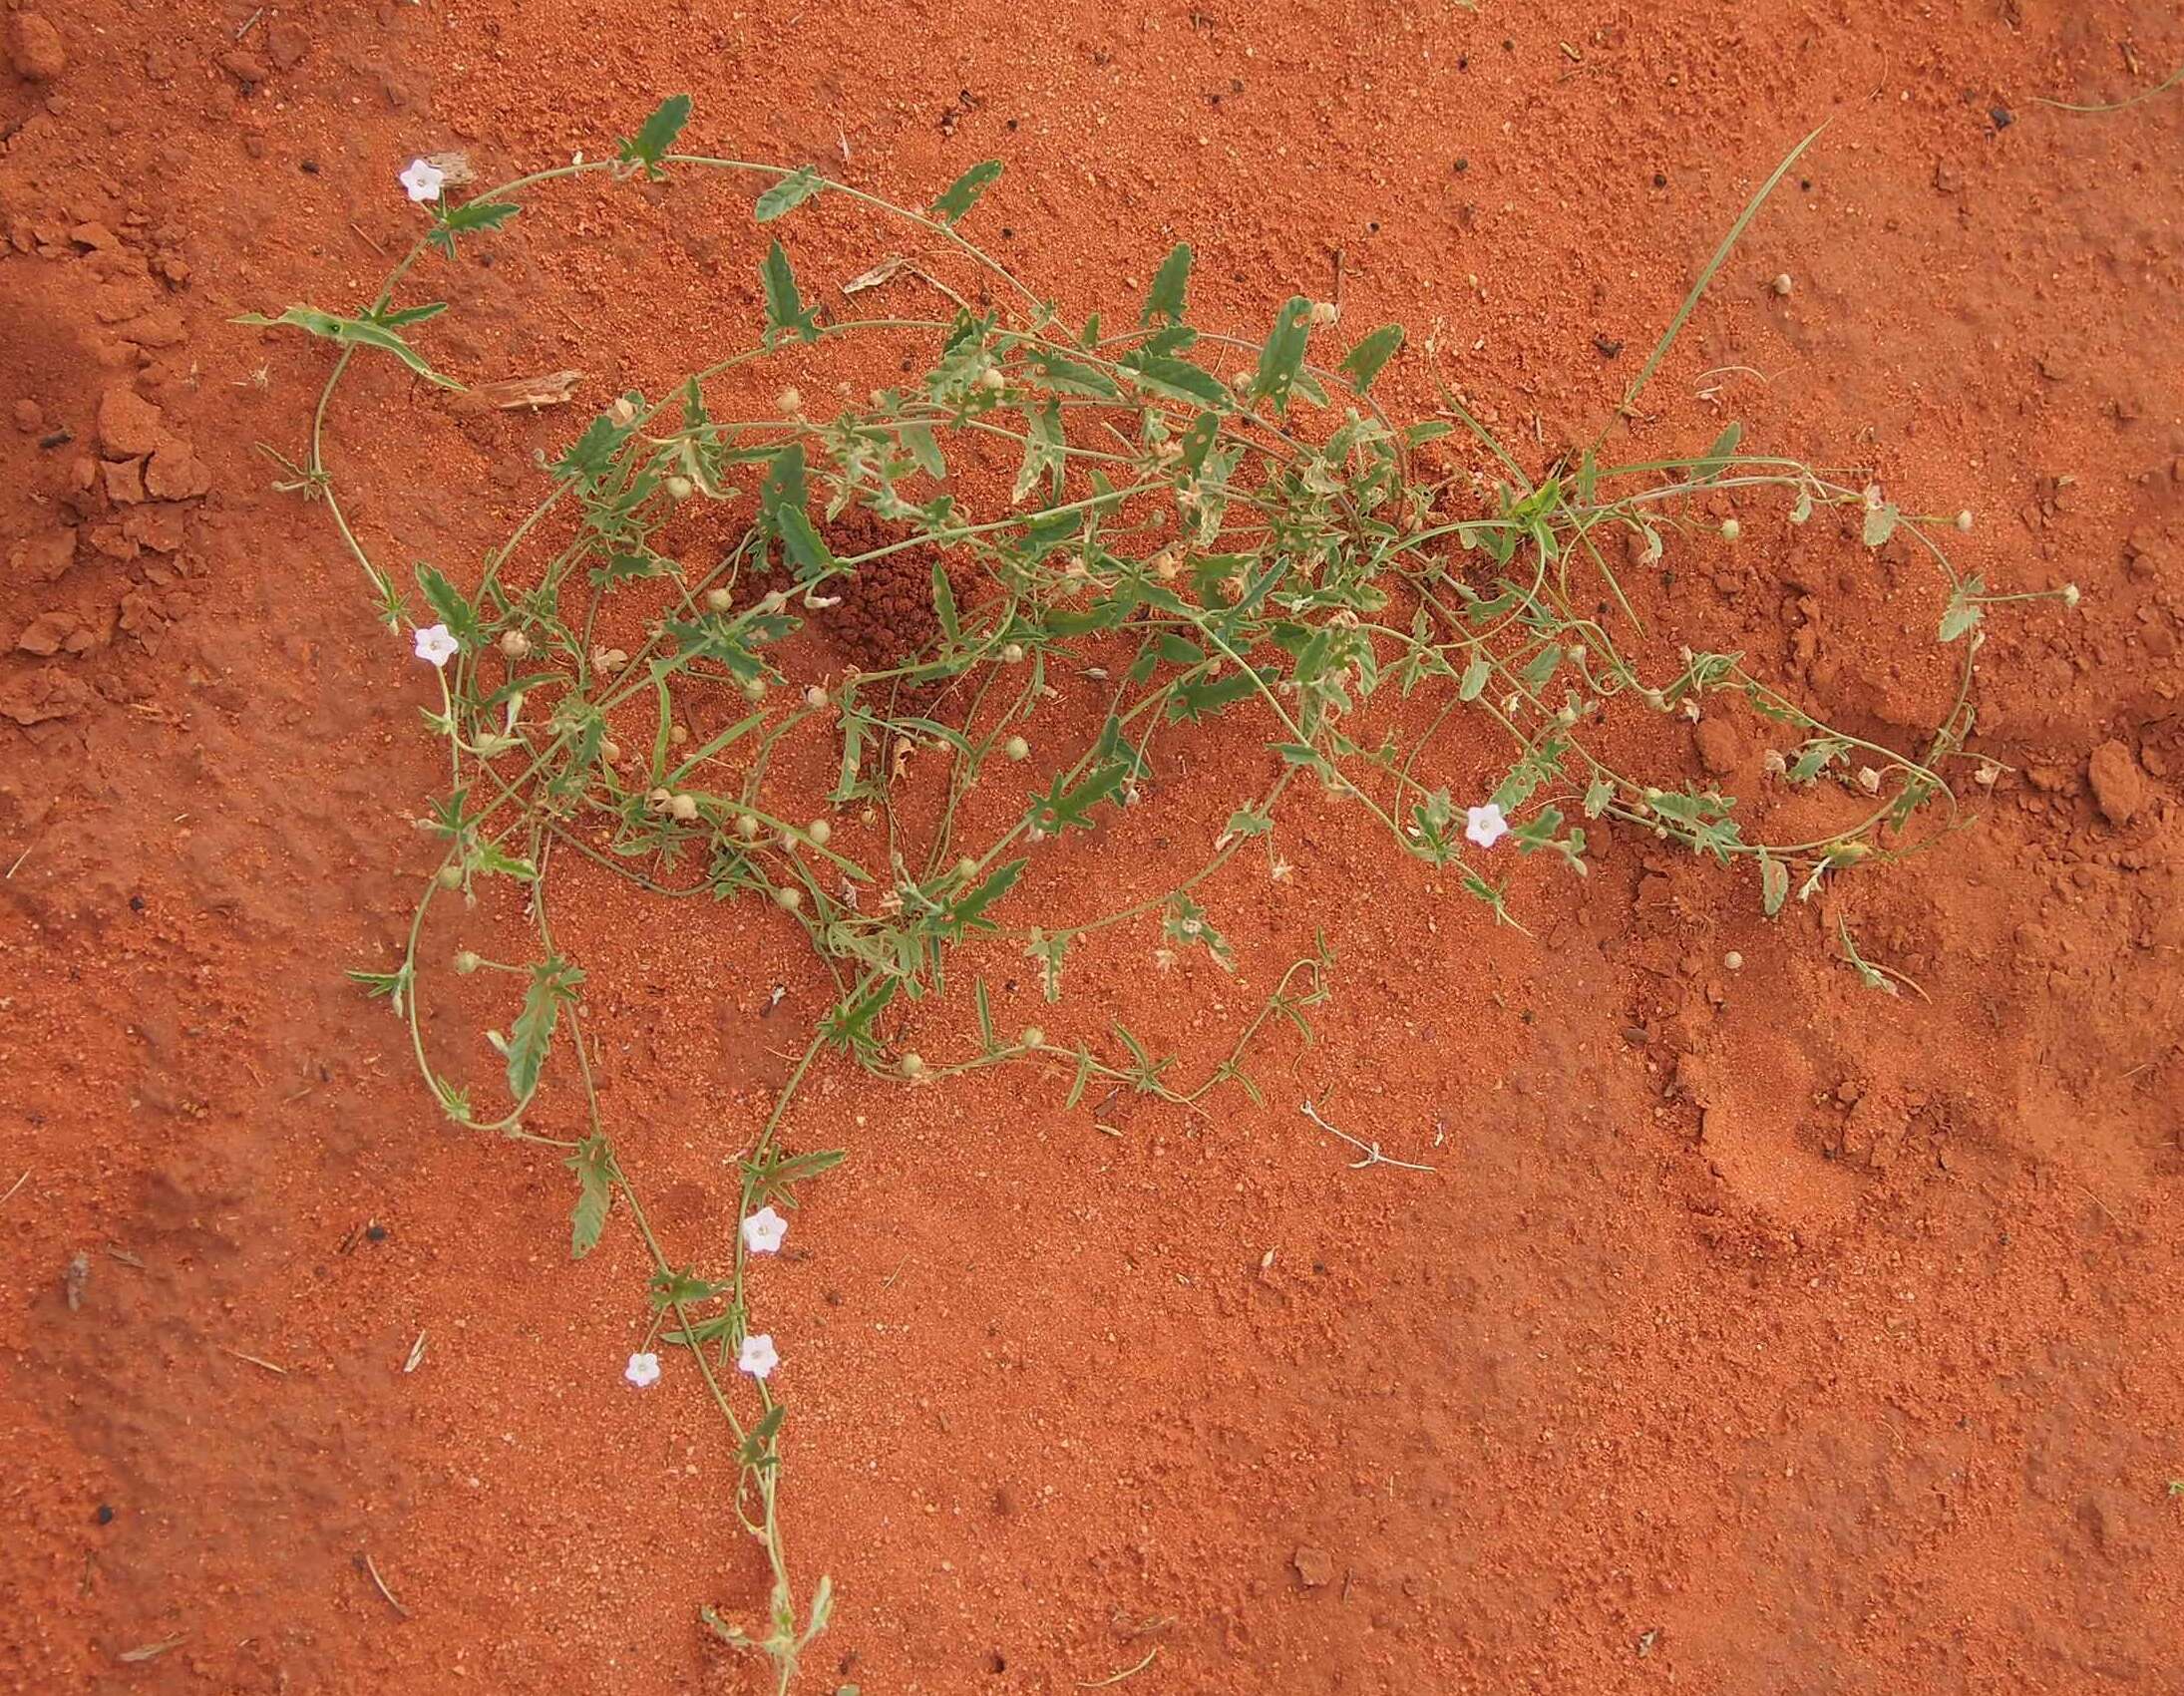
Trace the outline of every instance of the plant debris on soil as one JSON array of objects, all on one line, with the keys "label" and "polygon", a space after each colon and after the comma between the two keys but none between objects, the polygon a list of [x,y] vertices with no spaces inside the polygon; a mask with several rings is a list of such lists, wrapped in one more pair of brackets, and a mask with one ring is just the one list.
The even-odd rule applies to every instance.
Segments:
[{"label": "plant debris on soil", "polygon": [[[1613,441],[1634,461],[1711,439],[1729,416],[1787,456],[1872,459],[1902,500],[1979,514],[1962,555],[1995,589],[2083,591],[1987,625],[1972,751],[1992,763],[1962,826],[1921,855],[1769,919],[1714,866],[1609,832],[1588,878],[1520,873],[1505,927],[1328,800],[1303,805],[1284,842],[1294,872],[1224,888],[1238,968],[1154,969],[1144,937],[1109,931],[1051,1011],[1030,979],[993,983],[997,1022],[1123,1019],[1189,1067],[1227,1053],[1238,1024],[1323,931],[1333,997],[1259,1060],[1265,1105],[1227,1089],[1196,1110],[1069,1096],[1065,1064],[904,1089],[823,1067],[798,1098],[798,1131],[849,1151],[763,1275],[793,1403],[786,1534],[838,1599],[801,1682],[813,1690],[1555,1691],[2056,1692],[2184,1689],[2184,1365],[2173,1336],[2184,1293],[2183,369],[2175,355],[2184,147],[2174,96],[2103,114],[2184,63],[2184,23],[2133,3],[1618,18],[1556,0],[1363,17],[1339,7],[837,13],[771,1],[685,18],[631,5],[262,9],[28,0],[0,30],[0,1065],[9,1081],[0,1428],[7,1450],[0,1689],[561,1692],[760,1688],[699,1620],[761,1612],[764,1564],[735,1525],[720,1431],[697,1396],[629,1390],[646,1262],[625,1231],[569,1263],[565,1190],[528,1150],[448,1129],[388,1016],[341,975],[386,957],[427,856],[409,823],[444,772],[416,717],[438,700],[288,472],[326,350],[230,322],[296,300],[355,310],[419,227],[395,177],[413,158],[467,153],[485,182],[599,147],[670,91],[701,88],[707,150],[815,167],[910,205],[996,157],[985,237],[1072,318],[1130,307],[1176,240],[1196,245],[1193,320],[1255,336],[1292,292],[1412,331],[1381,383],[1421,418],[1455,395],[1540,470],[1600,428],[1726,225],[1792,140],[1829,118]],[[456,302],[435,351],[507,403],[457,408],[385,361],[330,427],[374,551],[474,561],[539,496],[539,470],[606,396],[665,385],[761,311],[748,208],[660,183],[557,199],[428,279]],[[582,967],[600,1100],[677,1239],[729,1244],[745,1148],[834,992],[793,926],[642,894],[573,865],[557,940]],[[1857,569],[1752,524],[1621,577],[1649,632],[1752,660],[1827,717],[1888,746],[1932,722],[1931,621],[1894,595],[1914,561],[1893,541]],[[836,610],[849,664],[929,638],[931,558],[911,552]],[[1161,887],[1176,844],[1135,825],[1068,848],[1061,871],[1117,905]],[[886,234],[845,216],[814,227],[798,268],[837,292],[887,261]],[[1688,774],[1753,787],[1763,752],[1700,726],[1665,748]],[[1844,931],[1923,996],[1872,994],[1835,941]],[[1357,1169],[1294,1103],[1393,1157]],[[929,286],[906,267],[858,291],[867,309]],[[482,1048],[484,989],[436,1034]]]}]

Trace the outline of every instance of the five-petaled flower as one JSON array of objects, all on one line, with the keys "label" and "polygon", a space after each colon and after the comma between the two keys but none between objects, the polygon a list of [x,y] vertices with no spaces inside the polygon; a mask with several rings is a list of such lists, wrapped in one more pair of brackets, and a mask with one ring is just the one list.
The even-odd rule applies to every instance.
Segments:
[{"label": "five-petaled flower", "polygon": [[742,1239],[746,1250],[752,1253],[770,1253],[778,1251],[788,1226],[788,1220],[770,1204],[744,1218],[741,1224]]},{"label": "five-petaled flower", "polygon": [[1468,841],[1483,848],[1490,848],[1511,829],[1499,804],[1491,802],[1483,806],[1468,808],[1465,835]]},{"label": "five-petaled flower", "polygon": [[416,657],[440,668],[460,651],[460,643],[444,623],[416,629],[414,633],[414,650]]},{"label": "five-petaled flower", "polygon": [[413,202],[427,202],[440,200],[446,172],[426,159],[420,158],[412,161],[409,167],[399,174],[399,179]]},{"label": "five-petaled flower", "polygon": [[744,1337],[739,1354],[738,1366],[741,1371],[762,1380],[768,1377],[779,1363],[779,1356],[770,1334],[761,1333]]},{"label": "five-petaled flower", "polygon": [[657,1354],[652,1352],[632,1353],[629,1357],[624,1376],[630,1384],[639,1388],[645,1388],[657,1381],[661,1374],[660,1364]]}]

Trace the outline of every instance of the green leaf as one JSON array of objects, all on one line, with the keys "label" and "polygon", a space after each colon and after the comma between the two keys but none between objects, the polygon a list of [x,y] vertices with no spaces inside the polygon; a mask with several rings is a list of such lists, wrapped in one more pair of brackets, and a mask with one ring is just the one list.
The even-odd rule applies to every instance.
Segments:
[{"label": "green leaf", "polygon": [[[622,445],[634,431],[636,423],[618,424],[610,414],[603,412],[593,418],[577,441],[570,446],[550,468],[559,476],[579,480],[594,488],[605,480]],[[643,398],[633,392],[621,398],[636,406]]]},{"label": "green leaf", "polygon": [[813,169],[806,167],[791,172],[773,184],[758,197],[754,210],[755,220],[762,223],[775,220],[819,193],[829,184]]},{"label": "green leaf", "polygon": [[1311,302],[1302,296],[1293,296],[1278,310],[1273,331],[1263,349],[1253,391],[1255,397],[1271,399],[1278,411],[1285,411],[1289,394],[1301,368],[1309,336]]},{"label": "green leaf", "polygon": [[1231,704],[1258,694],[1265,685],[1257,671],[1247,668],[1215,678],[1194,680],[1179,684],[1171,696],[1165,713],[1170,722],[1196,723],[1221,711]]},{"label": "green leaf", "polygon": [[816,320],[816,307],[807,307],[802,301],[790,262],[777,238],[771,244],[762,264],[762,281],[765,295],[767,327],[765,342],[770,349],[782,333],[793,330],[806,343],[818,340],[820,332]]},{"label": "green leaf", "polygon": [[1138,386],[1164,398],[1218,409],[1227,407],[1231,398],[1219,380],[1196,364],[1173,357],[1138,354],[1124,363],[1124,369]]},{"label": "green leaf", "polygon": [[1177,325],[1183,321],[1186,310],[1186,291],[1193,255],[1190,244],[1178,242],[1158,269],[1141,316],[1141,324],[1150,326],[1157,318],[1165,317]]},{"label": "green leaf", "polygon": [[959,617],[950,579],[944,564],[936,559],[931,566],[931,584],[935,612],[947,641],[951,644],[959,640]]},{"label": "green leaf", "polygon": [[1771,917],[1779,913],[1786,901],[1790,885],[1789,870],[1784,864],[1762,849],[1757,856],[1761,874],[1763,908],[1765,915]]},{"label": "green leaf", "polygon": [[1252,838],[1270,834],[1274,825],[1271,815],[1254,806],[1249,805],[1239,809],[1230,816],[1224,827],[1223,836],[1239,838]]},{"label": "green leaf", "polygon": [[1340,365],[1340,370],[1349,375],[1359,392],[1367,391],[1376,377],[1403,344],[1404,333],[1400,325],[1389,324],[1372,331],[1355,345]]},{"label": "green leaf", "polygon": [[1705,456],[1692,468],[1695,481],[1711,481],[1727,468],[1741,437],[1741,423],[1732,421],[1716,440]]},{"label": "green leaf", "polygon": [[1984,609],[1979,603],[1956,599],[1946,611],[1939,628],[1939,639],[1945,643],[1957,640],[1975,627],[1984,617]]},{"label": "green leaf", "polygon": [[457,236],[462,233],[495,230],[519,213],[517,203],[486,198],[472,200],[461,205],[442,204],[428,239],[451,260],[457,255]]},{"label": "green leaf", "polygon": [[798,1203],[793,1189],[797,1184],[811,1180],[842,1164],[847,1157],[843,1150],[818,1150],[791,1157],[784,1157],[771,1150],[759,1164],[744,1162],[744,1171],[751,1181],[753,1200],[761,1201],[778,1199],[792,1208]]},{"label": "green leaf", "polygon": [[1870,547],[1878,547],[1886,543],[1893,535],[1901,514],[1898,507],[1893,503],[1884,502],[1868,508],[1863,522],[1863,541]]},{"label": "green leaf", "polygon": [[762,511],[777,522],[783,510],[805,511],[808,506],[805,454],[801,442],[793,440],[773,455],[759,493],[759,505]]},{"label": "green leaf", "polygon": [[563,1163],[577,1175],[579,1187],[571,1218],[571,1258],[583,1258],[599,1241],[610,1209],[616,1175],[610,1145],[605,1136],[595,1135],[583,1139]]},{"label": "green leaf", "polygon": [[520,1104],[528,1103],[536,1092],[561,1003],[572,998],[583,977],[581,970],[555,954],[534,967],[524,1006],[515,1023],[506,1051],[510,1094]]},{"label": "green leaf", "polygon": [[473,854],[472,869],[478,872],[502,874],[527,882],[537,881],[539,874],[537,867],[527,858],[510,854],[496,843],[481,842]]},{"label": "green leaf", "polygon": [[693,108],[689,94],[670,96],[649,116],[633,138],[617,139],[617,159],[624,163],[641,167],[647,176],[656,179],[664,177],[661,163],[684,127]]},{"label": "green leaf", "polygon": [[899,438],[910,452],[921,471],[935,480],[944,478],[947,470],[945,460],[929,426],[922,424],[903,424],[898,431]]},{"label": "green leaf", "polygon": [[775,516],[774,520],[799,583],[812,583],[837,574],[842,568],[804,510],[799,508],[784,508]]},{"label": "green leaf", "polygon": [[411,967],[407,964],[393,973],[376,973],[353,969],[346,970],[345,974],[349,979],[363,986],[370,997],[387,997],[395,1014],[399,1017],[403,1015],[405,1000],[414,975]]},{"label": "green leaf", "polygon": [[229,321],[254,327],[296,327],[345,347],[369,347],[390,353],[417,375],[438,386],[460,392],[463,385],[439,373],[397,333],[384,324],[367,319],[345,318],[304,305],[295,305],[273,318],[255,312],[238,315]]},{"label": "green leaf", "polygon": [[1460,682],[1459,693],[1460,700],[1467,703],[1477,700],[1483,692],[1491,676],[1492,664],[1485,653],[1475,653],[1468,664]]},{"label": "green leaf", "polygon": [[945,917],[946,933],[950,941],[959,941],[969,932],[995,929],[992,921],[984,917],[986,909],[1004,896],[1013,886],[1028,863],[1027,859],[1020,858],[1004,863],[986,876],[979,884],[956,899],[949,907]]},{"label": "green leaf", "polygon": [[1059,402],[1051,399],[1042,407],[1024,409],[1026,422],[1025,453],[1012,492],[1011,503],[1021,503],[1036,490],[1042,480],[1048,481],[1056,501],[1062,492],[1066,463]]},{"label": "green leaf", "polygon": [[1105,373],[1048,349],[1027,351],[1025,363],[1043,386],[1059,392],[1112,400],[1121,392]]},{"label": "green leaf", "polygon": [[930,215],[938,217],[951,227],[967,214],[980,196],[1002,174],[1003,167],[999,160],[988,160],[974,166],[954,181],[928,208]]},{"label": "green leaf", "polygon": [[420,588],[432,609],[453,635],[467,646],[475,643],[479,630],[479,619],[471,604],[444,575],[430,565],[420,562],[415,569]]},{"label": "green leaf", "polygon": [[392,308],[366,313],[367,320],[389,328],[400,328],[433,319],[448,309],[448,302],[432,302],[406,308]]}]

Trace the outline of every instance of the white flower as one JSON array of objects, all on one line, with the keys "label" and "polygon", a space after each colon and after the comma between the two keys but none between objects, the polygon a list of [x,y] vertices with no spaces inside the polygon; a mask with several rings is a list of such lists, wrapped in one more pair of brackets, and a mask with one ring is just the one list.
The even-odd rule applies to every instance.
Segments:
[{"label": "white flower", "polygon": [[441,668],[460,651],[460,644],[444,623],[414,630],[414,650],[416,657]]},{"label": "white flower", "polygon": [[1510,829],[1500,805],[1491,802],[1483,806],[1468,808],[1465,835],[1468,841],[1483,848],[1491,848]]},{"label": "white flower", "polygon": [[741,1371],[762,1380],[768,1377],[779,1363],[779,1357],[770,1334],[754,1334],[744,1338],[739,1355],[738,1366]]},{"label": "white flower", "polygon": [[752,1253],[777,1253],[788,1226],[788,1220],[769,1204],[744,1218],[741,1224],[742,1239],[746,1250]]},{"label": "white flower", "polygon": [[652,1352],[632,1353],[629,1357],[624,1376],[630,1384],[641,1389],[649,1386],[659,1379],[661,1370],[657,1354]]},{"label": "white flower", "polygon": [[440,200],[446,172],[424,158],[414,159],[406,170],[398,177],[412,202],[427,202]]}]

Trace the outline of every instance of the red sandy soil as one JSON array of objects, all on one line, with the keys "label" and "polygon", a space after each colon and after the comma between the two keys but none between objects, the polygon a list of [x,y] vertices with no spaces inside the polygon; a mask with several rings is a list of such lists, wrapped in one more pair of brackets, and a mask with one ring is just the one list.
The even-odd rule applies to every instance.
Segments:
[{"label": "red sandy soil", "polygon": [[[409,824],[439,782],[423,671],[382,628],[318,509],[276,492],[254,441],[294,451],[327,362],[320,345],[230,325],[239,310],[362,303],[417,224],[394,179],[412,155],[467,148],[487,181],[605,145],[672,91],[696,95],[692,143],[829,170],[914,204],[980,158],[1007,162],[977,227],[1068,314],[1129,307],[1173,240],[1197,244],[1196,316],[1250,334],[1288,293],[1342,291],[1346,324],[1403,320],[1414,339],[1383,382],[1400,415],[1460,387],[1533,459],[1606,415],[1721,230],[1797,135],[1831,124],[1726,269],[1627,435],[1644,453],[1691,452],[1738,415],[1751,448],[1874,464],[1910,505],[1980,515],[1959,557],[2004,589],[2080,584],[2084,606],[2004,608],[1983,657],[1978,748],[2008,768],[1940,849],[1765,922],[1747,880],[1615,837],[1586,881],[1527,866],[1505,929],[1317,795],[1288,803],[1285,884],[1239,858],[1209,895],[1241,958],[1152,976],[1147,935],[1107,931],[1052,1010],[1020,983],[998,1017],[1096,1037],[1111,1014],[1202,1067],[1322,925],[1339,958],[1313,1047],[1274,1035],[1255,1059],[1269,1102],[1065,1111],[1062,1069],[906,1091],[830,1064],[790,1118],[797,1146],[846,1146],[755,1290],[785,1360],[788,1543],[802,1586],[831,1571],[841,1600],[803,1689],[1068,1691],[1157,1655],[1130,1692],[1985,1693],[2184,1690],[2184,1471],[2179,596],[2184,589],[2184,92],[2097,118],[2037,105],[2124,97],[2184,59],[2184,29],[2166,4],[1361,5],[1006,7],[455,3],[282,7],[40,0],[10,14],[0,98],[0,1681],[14,1691],[750,1691],[762,1673],[707,1641],[700,1604],[755,1618],[763,1575],[729,1511],[724,1437],[678,1357],[648,1393],[620,1381],[643,1326],[643,1257],[621,1218],[585,1262],[566,1260],[567,1175],[538,1151],[451,1131],[415,1080],[398,1025],[339,975],[390,961],[427,856]],[[755,325],[757,238],[730,192],[571,189],[446,277],[433,353],[467,378],[583,366],[578,411],[473,416],[361,367],[331,445],[373,545],[464,571],[538,491],[530,460],[625,383],[657,389]],[[734,1224],[733,1169],[828,993],[792,925],[568,876],[560,941],[585,968],[609,1121],[674,1252],[718,1257]],[[1737,649],[1822,713],[1909,748],[1940,689],[1927,578],[1752,512],[1742,545],[1685,551],[1641,578],[1641,613],[1671,641]],[[1104,908],[1153,887],[1235,797],[1183,785],[1062,860],[1042,898]],[[800,272],[835,286],[887,251],[888,234],[831,214],[798,231]],[[1837,918],[1932,998],[1876,996],[1832,955]],[[1362,1170],[1294,1110],[1308,1090],[1340,1126],[1436,1171]],[[1668,757],[1755,790],[1758,750],[1718,736]],[[455,1000],[432,1037],[466,1058],[505,1009]],[[519,928],[490,912],[445,951]]]}]

